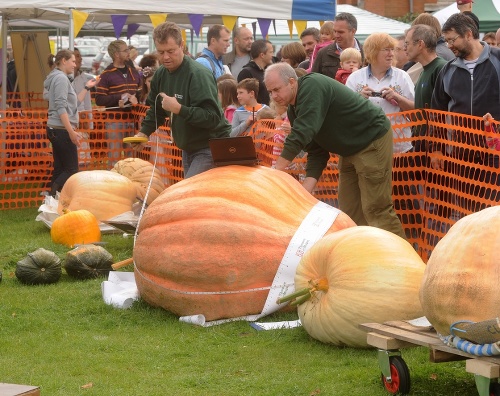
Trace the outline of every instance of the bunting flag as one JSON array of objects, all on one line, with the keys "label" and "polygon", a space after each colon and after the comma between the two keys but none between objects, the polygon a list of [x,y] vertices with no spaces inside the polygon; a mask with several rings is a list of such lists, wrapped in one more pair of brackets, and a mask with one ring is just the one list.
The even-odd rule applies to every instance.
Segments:
[{"label": "bunting flag", "polygon": [[306,29],[307,25],[307,21],[305,21],[299,20],[301,21],[295,20],[297,21],[294,21],[297,32],[298,37],[300,37],[301,33]]},{"label": "bunting flag", "polygon": [[238,18],[237,16],[231,16],[223,15],[222,17],[223,25],[231,31],[232,31],[235,25]]},{"label": "bunting flag", "polygon": [[323,24],[326,22],[323,20],[321,20],[319,21],[320,27],[324,25]]},{"label": "bunting flag", "polygon": [[125,26],[128,15],[111,15],[112,24],[115,32],[115,37],[118,39],[121,35],[124,26]]},{"label": "bunting flag", "polygon": [[89,14],[85,12],[75,10],[71,10],[74,23],[74,38],[76,38],[81,29],[85,23],[87,19]]},{"label": "bunting flag", "polygon": [[153,26],[153,28],[166,21],[168,14],[149,14],[150,19]]},{"label": "bunting flag", "polygon": [[293,20],[287,20],[288,28],[289,28],[290,38],[294,37],[293,36]]},{"label": "bunting flag", "polygon": [[277,35],[276,24],[276,20],[273,19],[272,21],[274,30],[274,34],[275,36]]},{"label": "bunting flag", "polygon": [[261,18],[257,18],[258,23],[260,28],[263,39],[266,39],[268,35],[269,28],[271,23],[271,19]]},{"label": "bunting flag", "polygon": [[199,37],[202,25],[204,15],[202,14],[188,14],[188,17],[193,29],[197,36],[198,37]]},{"label": "bunting flag", "polygon": [[181,32],[182,39],[184,43],[184,45],[187,45],[187,39],[186,30],[184,29],[182,29]]},{"label": "bunting flag", "polygon": [[256,30],[257,24],[256,22],[252,22],[252,28],[254,40],[255,40],[256,36]]},{"label": "bunting flag", "polygon": [[140,26],[140,25],[136,23],[131,23],[133,24],[128,24],[127,29],[127,39],[130,39],[136,32]]}]

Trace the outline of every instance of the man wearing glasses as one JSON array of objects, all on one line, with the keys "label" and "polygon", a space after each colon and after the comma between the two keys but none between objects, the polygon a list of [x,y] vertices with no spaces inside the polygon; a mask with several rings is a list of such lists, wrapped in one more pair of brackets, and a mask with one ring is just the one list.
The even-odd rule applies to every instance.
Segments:
[{"label": "man wearing glasses", "polygon": [[[448,62],[442,69],[438,76],[431,101],[431,109],[482,117],[489,112],[495,120],[500,120],[500,48],[492,47],[479,40],[478,28],[474,20],[464,13],[459,13],[451,16],[444,24],[442,30],[445,41],[457,58]],[[482,136],[470,134],[459,127],[453,129],[453,124],[461,124],[462,120],[458,117],[449,116],[445,121],[451,126],[446,129],[435,128],[435,134],[440,134],[455,143],[442,147],[437,142],[431,150],[431,168],[462,174],[466,178],[473,179],[482,183],[486,180],[486,171],[480,170],[482,165],[499,168],[499,159],[498,152],[485,152],[485,143]],[[478,146],[477,150],[469,149],[462,146],[459,142],[466,142],[470,145]],[[490,183],[500,185],[500,177],[491,177]],[[466,208],[467,203],[464,199],[460,198],[459,206]],[[453,160],[447,161],[442,155],[449,157]],[[457,160],[466,163],[466,165],[457,164]],[[489,199],[489,193],[485,193],[484,198]],[[464,188],[460,185],[456,188]]]},{"label": "man wearing glasses", "polygon": [[[136,95],[140,85],[140,75],[130,61],[130,50],[124,40],[115,40],[108,45],[108,52],[113,61],[100,75],[100,80],[97,86],[95,97],[96,105],[103,106],[115,112],[120,111],[124,113],[129,112],[132,106],[138,103]],[[123,137],[134,135],[134,125],[132,116],[125,114],[117,116],[116,114],[110,113],[108,119],[117,119],[117,121],[108,123],[106,127],[107,130],[106,134],[109,141],[108,145],[110,162],[108,165],[111,167],[117,162],[121,155]]]},{"label": "man wearing glasses", "polygon": [[451,16],[445,23],[442,30],[445,41],[456,57],[456,59],[449,62],[444,66],[436,81],[431,103],[431,108],[440,110],[482,117],[485,113],[490,113],[495,120],[500,120],[500,48],[492,47],[479,40],[478,28],[472,19],[462,13],[458,13]]}]

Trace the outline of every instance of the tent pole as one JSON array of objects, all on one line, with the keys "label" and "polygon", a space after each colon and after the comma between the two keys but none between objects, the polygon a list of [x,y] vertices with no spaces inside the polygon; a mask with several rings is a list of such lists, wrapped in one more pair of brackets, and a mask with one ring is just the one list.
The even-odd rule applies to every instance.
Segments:
[{"label": "tent pole", "polygon": [[72,50],[74,49],[74,22],[72,10],[74,8],[70,8],[69,13],[69,29],[68,33],[69,43],[69,49]]},{"label": "tent pole", "polygon": [[2,41],[1,61],[2,67],[2,73],[1,80],[2,84],[1,89],[1,110],[3,113],[6,109],[7,99],[7,59],[6,61],[7,55],[7,21],[4,13],[0,13],[2,18],[1,21],[1,34],[0,34]]}]

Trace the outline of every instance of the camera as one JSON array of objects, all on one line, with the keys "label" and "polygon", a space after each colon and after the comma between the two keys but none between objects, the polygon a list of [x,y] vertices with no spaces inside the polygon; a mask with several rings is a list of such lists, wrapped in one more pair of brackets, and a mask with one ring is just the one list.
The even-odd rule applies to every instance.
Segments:
[{"label": "camera", "polygon": [[373,91],[371,94],[372,97],[382,97],[382,92],[379,92]]}]

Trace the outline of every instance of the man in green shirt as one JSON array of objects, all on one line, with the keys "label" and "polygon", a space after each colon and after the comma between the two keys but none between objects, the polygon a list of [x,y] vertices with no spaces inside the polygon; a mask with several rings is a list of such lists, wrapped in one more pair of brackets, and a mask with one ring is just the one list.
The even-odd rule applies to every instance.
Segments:
[{"label": "man in green shirt", "polygon": [[288,115],[292,129],[286,139],[282,153],[276,162],[276,169],[284,170],[302,149],[308,152],[306,177],[302,186],[312,193],[332,153],[339,154],[339,208],[347,214],[359,225],[368,225],[385,229],[405,238],[401,223],[394,210],[392,200],[392,184],[393,136],[390,122],[382,110],[342,84],[324,75],[312,73],[298,79],[293,68],[284,62],[268,66],[265,73],[265,83],[271,97],[278,105],[288,106]]},{"label": "man in green shirt", "polygon": [[415,109],[430,107],[432,95],[437,77],[440,71],[447,61],[445,59],[438,57],[436,52],[437,38],[433,29],[429,26],[420,24],[413,26],[407,31],[404,46],[410,61],[420,62],[423,68],[423,70],[415,86]]},{"label": "man in green shirt", "polygon": [[[134,136],[139,137],[149,136],[160,126],[164,125],[166,117],[170,118],[171,131],[174,142],[182,151],[184,178],[188,178],[212,168],[214,166],[208,142],[209,138],[228,137],[231,131],[231,126],[225,118],[219,103],[216,82],[211,71],[188,56],[185,56],[183,51],[184,45],[180,28],[175,23],[166,22],[159,25],[154,29],[153,37],[161,66],[155,73],[151,83],[151,87],[146,104],[150,106],[141,127],[141,132]],[[142,150],[143,144],[135,144],[133,149]]]}]

